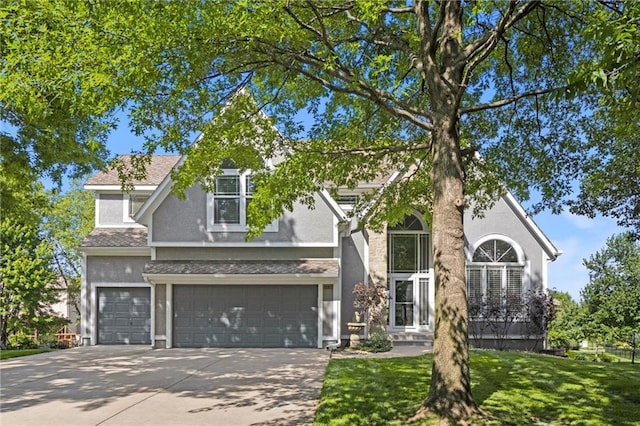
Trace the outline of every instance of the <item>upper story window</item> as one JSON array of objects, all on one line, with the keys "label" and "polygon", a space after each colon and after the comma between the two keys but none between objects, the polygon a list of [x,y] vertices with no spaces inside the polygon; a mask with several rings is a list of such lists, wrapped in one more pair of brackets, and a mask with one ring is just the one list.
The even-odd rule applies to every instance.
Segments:
[{"label": "upper story window", "polygon": [[254,190],[254,186],[248,174],[234,174],[230,173],[216,178],[214,186],[213,213],[213,221],[214,225],[230,224],[231,225],[246,225],[246,210],[251,200]]},{"label": "upper story window", "polygon": [[128,213],[129,218],[133,218],[135,215],[149,198],[151,196],[148,194],[129,194]]},{"label": "upper story window", "polygon": [[429,243],[428,234],[421,220],[413,214],[405,217],[401,222],[394,226],[387,229],[388,260],[388,273],[409,273],[426,272],[429,268]]},{"label": "upper story window", "polygon": [[355,194],[343,194],[338,196],[337,201],[338,205],[345,211],[352,211],[359,200],[359,196]]},{"label": "upper story window", "polygon": [[491,263],[510,262],[518,262],[518,256],[515,250],[511,244],[505,241],[496,239],[492,239],[481,244],[474,252],[472,262],[487,262]]},{"label": "upper story window", "polygon": [[[219,231],[242,232],[246,231],[247,225],[247,209],[252,200],[255,189],[255,185],[250,175],[249,171],[241,173],[236,169],[224,169],[223,174],[215,178],[214,185],[214,190],[212,194],[208,194],[208,207],[207,211],[208,225],[208,230],[213,231]],[[265,228],[265,232],[277,232],[277,221]]]},{"label": "upper story window", "polygon": [[122,223],[123,223],[129,226],[135,224],[134,217],[149,198],[151,194],[149,193],[123,193],[121,196],[121,211]]},{"label": "upper story window", "polygon": [[518,251],[516,246],[510,242],[496,238],[487,240],[476,247],[473,253],[472,260],[467,267],[468,302],[474,311],[481,309],[485,307],[490,309],[501,308],[518,308],[522,301],[525,273],[525,264],[522,253]]}]

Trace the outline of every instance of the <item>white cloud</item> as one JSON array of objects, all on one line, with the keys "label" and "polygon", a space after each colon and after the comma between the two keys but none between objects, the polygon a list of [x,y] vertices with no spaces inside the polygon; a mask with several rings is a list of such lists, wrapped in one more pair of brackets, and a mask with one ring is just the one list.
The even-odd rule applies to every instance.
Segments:
[{"label": "white cloud", "polygon": [[585,216],[579,216],[571,213],[566,210],[561,213],[560,217],[567,221],[575,228],[584,230],[591,229],[595,226],[594,219],[589,218]]}]

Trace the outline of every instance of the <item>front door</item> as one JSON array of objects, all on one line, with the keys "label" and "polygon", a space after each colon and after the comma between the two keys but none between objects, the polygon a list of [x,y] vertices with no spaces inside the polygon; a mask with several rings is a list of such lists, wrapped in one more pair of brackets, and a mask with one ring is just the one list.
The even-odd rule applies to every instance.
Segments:
[{"label": "front door", "polygon": [[431,312],[429,303],[432,286],[430,286],[431,270],[429,237],[427,224],[415,215],[409,215],[396,225],[387,228],[388,267],[387,274],[389,285],[389,325],[392,330],[413,332],[429,330],[432,322],[430,318]]},{"label": "front door", "polygon": [[412,328],[416,326],[415,291],[414,280],[410,279],[393,279],[391,291],[392,296],[391,300],[392,304],[392,308],[390,318],[392,327],[397,328]]},{"label": "front door", "polygon": [[389,324],[392,329],[406,331],[425,331],[429,330],[431,326],[430,309],[429,303],[430,295],[430,274],[413,274],[409,276],[390,277],[389,308],[390,313],[389,318]]}]

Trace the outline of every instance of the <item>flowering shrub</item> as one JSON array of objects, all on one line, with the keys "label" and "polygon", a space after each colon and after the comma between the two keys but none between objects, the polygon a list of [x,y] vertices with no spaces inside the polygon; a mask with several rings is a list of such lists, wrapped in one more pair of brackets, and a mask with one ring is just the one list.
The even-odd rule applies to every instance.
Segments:
[{"label": "flowering shrub", "polygon": [[354,308],[361,310],[365,317],[365,321],[367,321],[370,328],[377,332],[384,334],[386,326],[386,314],[388,291],[385,285],[369,283],[356,283],[353,290],[354,298]]}]

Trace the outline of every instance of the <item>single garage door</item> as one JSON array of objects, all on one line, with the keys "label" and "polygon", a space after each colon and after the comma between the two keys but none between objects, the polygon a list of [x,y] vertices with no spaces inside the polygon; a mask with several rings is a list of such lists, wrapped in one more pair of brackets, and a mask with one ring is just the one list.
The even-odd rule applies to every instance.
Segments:
[{"label": "single garage door", "polygon": [[150,288],[98,288],[98,304],[99,308],[98,321],[98,344],[150,344]]},{"label": "single garage door", "polygon": [[308,285],[173,285],[174,314],[173,323],[173,346],[178,347],[316,347],[318,331],[317,322],[317,286]]}]

